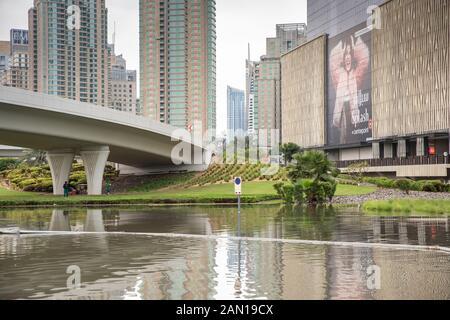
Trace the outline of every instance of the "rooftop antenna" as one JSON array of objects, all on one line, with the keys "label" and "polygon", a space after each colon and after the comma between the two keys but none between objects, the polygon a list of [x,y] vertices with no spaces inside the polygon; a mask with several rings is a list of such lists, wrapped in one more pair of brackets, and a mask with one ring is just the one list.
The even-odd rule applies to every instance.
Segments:
[{"label": "rooftop antenna", "polygon": [[250,43],[248,43],[248,61],[252,60],[249,58],[251,58]]}]

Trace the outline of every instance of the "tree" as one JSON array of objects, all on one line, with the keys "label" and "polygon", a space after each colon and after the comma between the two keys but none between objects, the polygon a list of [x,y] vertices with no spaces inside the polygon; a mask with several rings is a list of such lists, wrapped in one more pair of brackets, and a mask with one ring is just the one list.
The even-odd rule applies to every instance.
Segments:
[{"label": "tree", "polygon": [[37,150],[30,150],[21,158],[21,162],[26,163],[31,166],[38,166],[47,164],[46,152],[45,151]]},{"label": "tree", "polygon": [[339,172],[332,161],[330,161],[325,153],[317,151],[307,151],[294,156],[295,163],[290,166],[288,175],[290,179],[294,182],[296,182],[300,179],[311,179],[317,182],[326,182],[332,180],[338,176]]},{"label": "tree", "polygon": [[286,165],[292,162],[294,158],[294,155],[299,153],[302,151],[301,147],[294,143],[289,143],[281,145],[280,150],[284,157],[285,162],[285,166]]},{"label": "tree", "polygon": [[331,202],[335,194],[337,186],[336,178],[339,173],[333,162],[330,161],[325,153],[316,151],[309,151],[294,155],[295,162],[290,166],[288,175],[291,181],[290,189],[282,184],[277,184],[275,188],[285,202],[289,203],[292,196],[297,204],[302,204],[306,202],[310,205],[322,204],[328,201]]},{"label": "tree", "polygon": [[348,174],[352,177],[352,179],[358,182],[358,183],[362,183],[364,175],[367,173],[369,165],[365,160],[364,162],[360,162],[356,163],[350,165],[347,169]]}]

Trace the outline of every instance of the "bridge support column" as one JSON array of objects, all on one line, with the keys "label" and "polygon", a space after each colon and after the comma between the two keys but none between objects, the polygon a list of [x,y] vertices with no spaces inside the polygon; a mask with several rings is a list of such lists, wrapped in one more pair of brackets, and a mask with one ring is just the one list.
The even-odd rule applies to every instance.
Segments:
[{"label": "bridge support column", "polygon": [[72,166],[73,160],[74,162],[75,152],[72,150],[61,150],[57,151],[47,151],[47,160],[49,164],[52,176],[53,186],[53,191],[54,195],[64,195],[64,188],[63,190],[64,183],[69,181],[69,177]]},{"label": "bridge support column", "polygon": [[104,147],[97,147],[85,148],[81,150],[80,154],[82,158],[84,165],[86,173],[88,188],[88,195],[102,195],[102,188],[103,176],[106,163],[110,153],[109,147],[102,146]]}]

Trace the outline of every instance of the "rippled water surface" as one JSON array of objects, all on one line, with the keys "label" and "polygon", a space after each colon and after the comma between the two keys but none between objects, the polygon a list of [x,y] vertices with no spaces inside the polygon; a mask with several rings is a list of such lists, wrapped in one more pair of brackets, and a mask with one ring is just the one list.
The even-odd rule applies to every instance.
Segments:
[{"label": "rippled water surface", "polygon": [[[443,251],[421,250],[407,250],[402,245],[450,247],[450,219],[446,217],[391,217],[363,216],[357,209],[321,210],[281,209],[277,206],[243,207],[240,224],[234,207],[163,207],[132,209],[10,210],[0,211],[0,228],[17,227],[28,230],[57,231],[73,231],[73,234],[53,235],[0,235],[0,299],[256,299],[450,299],[450,254]],[[391,244],[395,246],[387,248],[333,245],[332,242],[375,243]],[[331,241],[329,245],[299,244],[275,239],[293,239]],[[67,269],[75,266],[80,269],[80,288],[72,287],[74,283]],[[217,235],[221,238],[167,236],[167,234],[202,235]],[[262,241],[234,238],[238,236],[267,239]],[[76,234],[77,231],[97,232],[94,234]],[[164,233],[165,235],[145,235],[140,233]],[[115,232],[133,232],[132,236]]]}]

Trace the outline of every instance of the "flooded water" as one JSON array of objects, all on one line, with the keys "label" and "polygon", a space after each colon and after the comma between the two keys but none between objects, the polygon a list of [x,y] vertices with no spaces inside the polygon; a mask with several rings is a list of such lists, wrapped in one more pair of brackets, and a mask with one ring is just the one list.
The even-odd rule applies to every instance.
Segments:
[{"label": "flooded water", "polygon": [[[73,209],[69,210],[49,209],[30,210],[22,209],[0,211],[0,228],[19,227],[24,230],[67,231],[74,233],[0,236],[0,299],[450,299],[450,252],[429,250],[428,246],[450,247],[450,218],[445,216],[429,217],[406,216],[392,217],[365,216],[353,208],[336,210],[328,209],[314,210],[281,208],[277,206],[244,207],[239,221],[234,207],[160,207],[132,209]],[[299,243],[292,240],[321,240],[327,244]],[[374,245],[363,246],[364,243],[393,245],[386,247]],[[76,234],[81,231],[94,232],[90,234]]]}]

